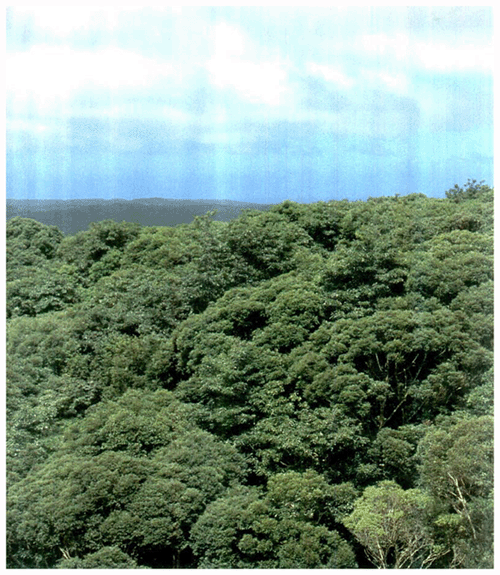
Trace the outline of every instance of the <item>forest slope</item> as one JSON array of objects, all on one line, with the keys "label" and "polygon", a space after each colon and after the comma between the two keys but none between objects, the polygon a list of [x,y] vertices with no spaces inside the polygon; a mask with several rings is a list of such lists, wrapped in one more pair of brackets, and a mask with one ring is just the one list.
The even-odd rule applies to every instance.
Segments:
[{"label": "forest slope", "polygon": [[422,195],[302,204],[287,201],[266,211],[247,211],[229,222],[216,222],[209,214],[173,228],[103,220],[72,236],[31,219],[15,217],[7,222],[7,330],[8,484],[7,559],[10,568],[335,568],[376,567],[493,568],[492,452],[493,448],[493,189],[472,181],[448,191],[446,199],[431,199]]}]

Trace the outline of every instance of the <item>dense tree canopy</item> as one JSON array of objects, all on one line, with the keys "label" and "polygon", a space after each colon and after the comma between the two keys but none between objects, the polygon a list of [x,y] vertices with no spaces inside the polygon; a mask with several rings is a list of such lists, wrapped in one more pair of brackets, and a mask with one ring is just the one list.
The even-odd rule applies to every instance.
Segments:
[{"label": "dense tree canopy", "polygon": [[16,217],[7,222],[7,561],[10,568],[423,568],[491,568],[493,564],[493,234],[493,189],[471,180],[463,187],[455,186],[440,200],[421,195],[301,204],[287,201],[264,212],[249,210],[228,223],[214,221],[212,213],[176,227],[147,227],[105,220],[71,237],[31,219]]}]

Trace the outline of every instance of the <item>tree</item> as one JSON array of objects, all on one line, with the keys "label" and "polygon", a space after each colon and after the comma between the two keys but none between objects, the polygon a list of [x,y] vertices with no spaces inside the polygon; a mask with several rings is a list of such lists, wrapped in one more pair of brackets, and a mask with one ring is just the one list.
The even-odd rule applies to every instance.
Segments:
[{"label": "tree", "polygon": [[420,442],[418,450],[420,478],[422,484],[435,498],[439,515],[435,521],[439,528],[438,532],[451,548],[453,565],[470,568],[492,568],[493,522],[493,420],[492,416],[468,417],[462,418],[456,416],[442,419],[432,426]]},{"label": "tree", "polygon": [[417,469],[416,453],[418,442],[425,433],[425,425],[414,425],[400,426],[397,430],[386,427],[381,429],[367,451],[368,456],[364,471],[370,480],[392,479],[405,488],[415,487],[418,476]]},{"label": "tree", "polygon": [[493,275],[493,246],[490,238],[485,234],[472,233],[466,230],[455,230],[448,233],[440,234],[423,244],[422,249],[414,252],[415,261],[408,279],[407,288],[412,291],[416,291],[423,294],[428,298],[435,297],[448,306],[460,293],[473,286],[478,286],[491,280]]},{"label": "tree", "polygon": [[105,257],[107,258],[106,265],[100,265],[99,272],[94,274],[96,279],[109,273],[120,265],[121,254],[127,244],[137,238],[142,227],[138,224],[124,222],[118,223],[112,220],[106,220],[96,223],[92,223],[87,231],[79,232],[73,236],[66,236],[57,249],[56,256],[66,262],[75,266],[79,272],[86,276],[94,265]]},{"label": "tree", "polygon": [[196,555],[200,557],[199,566],[203,568],[266,568],[270,569],[323,568],[343,568],[356,566],[353,552],[349,545],[332,526],[350,505],[355,496],[354,490],[350,484],[331,486],[317,473],[310,471],[303,474],[293,472],[275,475],[269,481],[266,493],[256,488],[241,487],[231,490],[223,497],[213,502],[195,524],[191,532],[192,545]]},{"label": "tree", "polygon": [[250,210],[245,212],[237,219],[229,222],[225,231],[224,237],[231,252],[237,254],[245,260],[255,275],[255,279],[266,279],[294,269],[295,265],[294,257],[299,247],[310,247],[312,242],[311,238],[298,224],[288,221],[284,215],[274,212],[259,212]]},{"label": "tree", "polygon": [[60,266],[53,261],[44,262],[35,267],[27,266],[19,269],[14,280],[6,282],[6,303],[7,319],[24,315],[33,316],[63,309],[79,301],[80,297],[79,289],[80,283],[73,266],[67,265]]},{"label": "tree", "polygon": [[319,408],[313,409],[301,408],[294,402],[277,402],[269,405],[270,414],[256,422],[252,428],[238,436],[235,442],[241,451],[253,455],[255,468],[258,473],[269,477],[283,470],[304,471],[308,469],[322,470],[330,481],[348,480],[354,476],[359,457],[363,452],[366,440],[361,434],[360,426],[344,415],[339,408]]},{"label": "tree", "polygon": [[209,503],[245,479],[247,470],[244,459],[233,446],[196,427],[195,409],[174,399],[170,391],[140,392],[131,390],[115,401],[102,401],[83,418],[66,426],[63,440],[49,457],[10,487],[8,499],[8,531],[9,565],[20,568],[53,568],[62,559],[81,558],[107,547],[117,547],[138,561],[138,565],[163,568],[189,566],[191,559],[188,537],[191,527]]},{"label": "tree", "polygon": [[458,203],[471,199],[481,198],[483,196],[491,195],[493,190],[487,185],[486,186],[484,180],[478,182],[475,180],[469,178],[466,184],[462,188],[457,184],[452,188],[445,192],[446,198]]},{"label": "tree", "polygon": [[55,257],[57,249],[64,237],[63,233],[55,226],[48,226],[29,218],[15,217],[8,220],[6,227],[6,247],[7,281],[15,280],[20,269],[27,267],[42,265]]},{"label": "tree", "polygon": [[341,236],[341,222],[344,215],[351,207],[347,200],[339,201],[319,202],[306,205],[287,200],[278,205],[271,207],[270,212],[275,212],[284,215],[291,222],[295,222],[305,230],[313,240],[317,244],[330,251],[334,249]]},{"label": "tree", "polygon": [[357,202],[284,203],[264,213],[248,212],[227,224],[214,221],[210,213],[182,226],[142,228],[134,224],[103,221],[78,234],[65,237],[56,229],[22,218],[8,222],[7,375],[8,562],[12,568],[341,568],[367,564],[363,546],[375,566],[488,568],[492,566],[492,458],[493,366],[492,191],[472,183],[469,190],[441,200],[417,194]]},{"label": "tree", "polygon": [[97,551],[100,547],[99,523],[118,506],[126,505],[144,480],[151,472],[151,463],[144,459],[139,459],[124,453],[108,452],[92,458],[59,452],[32,473],[12,486],[9,492],[7,518],[7,545],[10,568],[53,568],[60,559],[78,556]]},{"label": "tree", "polygon": [[226,224],[215,222],[211,219],[215,212],[210,212],[202,217],[196,217],[192,225],[192,232],[193,236],[199,244],[199,255],[184,266],[182,271],[183,285],[182,292],[185,300],[195,313],[202,312],[210,302],[214,301],[230,288],[250,282],[253,276],[251,268],[242,256],[229,246],[225,236],[227,228]]},{"label": "tree", "polygon": [[57,563],[57,568],[64,569],[134,569],[138,568],[136,561],[117,547],[104,547],[94,553],[90,553],[81,558],[68,556]]},{"label": "tree", "polygon": [[404,490],[393,481],[386,480],[365,489],[362,496],[354,504],[354,511],[344,519],[344,524],[364,547],[367,555],[377,568],[420,568],[432,565],[445,551],[434,543],[428,528],[428,517],[431,498],[419,489]]},{"label": "tree", "polygon": [[459,316],[442,306],[435,306],[432,312],[413,307],[409,301],[392,299],[389,309],[376,310],[372,313],[353,314],[332,322],[325,322],[310,336],[311,348],[328,362],[329,367],[315,376],[308,389],[316,401],[328,399],[349,416],[362,419],[365,429],[377,430],[385,426],[395,427],[421,421],[438,413],[453,409],[491,366],[492,352],[477,343],[468,325],[462,326]]}]

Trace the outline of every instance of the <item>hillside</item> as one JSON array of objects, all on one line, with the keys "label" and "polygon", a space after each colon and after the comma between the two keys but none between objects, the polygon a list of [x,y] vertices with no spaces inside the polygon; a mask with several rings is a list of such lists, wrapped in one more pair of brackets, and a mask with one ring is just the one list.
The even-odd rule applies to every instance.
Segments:
[{"label": "hillside", "polygon": [[131,200],[117,199],[112,200],[96,199],[68,200],[26,200],[6,199],[6,212],[7,220],[16,217],[31,218],[49,226],[55,225],[66,234],[74,234],[88,228],[91,223],[109,219],[119,222],[124,221],[150,226],[173,226],[184,223],[190,223],[194,217],[203,215],[209,211],[217,210],[214,219],[218,221],[228,221],[236,217],[245,209],[256,209],[262,211],[268,209],[268,205],[226,200],[184,200],[160,198],[143,198]]},{"label": "hillside", "polygon": [[175,227],[100,220],[72,236],[32,219],[14,217],[7,222],[7,559],[9,568],[267,568],[493,568],[493,189],[471,181],[448,191],[444,200],[415,195],[301,204],[287,201],[263,211],[249,210],[224,223],[207,214]]}]

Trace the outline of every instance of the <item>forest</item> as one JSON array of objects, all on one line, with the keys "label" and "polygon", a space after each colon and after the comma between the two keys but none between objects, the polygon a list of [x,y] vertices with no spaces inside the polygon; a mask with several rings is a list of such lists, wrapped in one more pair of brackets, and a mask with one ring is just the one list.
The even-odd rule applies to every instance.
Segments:
[{"label": "forest", "polygon": [[265,211],[247,210],[228,222],[216,221],[212,212],[176,226],[144,226],[133,222],[98,221],[73,236],[30,218],[14,217],[7,221],[6,345],[7,353],[7,489],[6,550],[8,568],[235,568],[493,568],[493,188],[471,179],[437,199],[420,194],[304,204],[286,201]]}]

